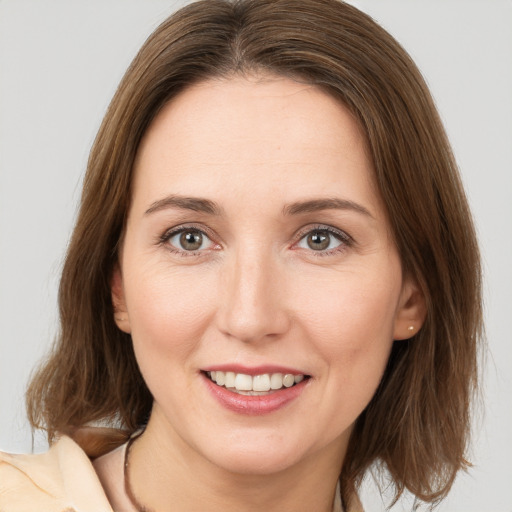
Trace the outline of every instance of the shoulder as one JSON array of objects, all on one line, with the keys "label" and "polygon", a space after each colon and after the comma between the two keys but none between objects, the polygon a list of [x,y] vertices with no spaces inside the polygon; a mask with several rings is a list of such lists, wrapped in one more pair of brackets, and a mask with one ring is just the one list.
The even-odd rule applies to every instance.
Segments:
[{"label": "shoulder", "polygon": [[46,453],[34,455],[9,454],[0,452],[0,511],[5,512],[33,512],[35,505],[40,512],[113,512],[88,456],[73,440],[63,435]]}]

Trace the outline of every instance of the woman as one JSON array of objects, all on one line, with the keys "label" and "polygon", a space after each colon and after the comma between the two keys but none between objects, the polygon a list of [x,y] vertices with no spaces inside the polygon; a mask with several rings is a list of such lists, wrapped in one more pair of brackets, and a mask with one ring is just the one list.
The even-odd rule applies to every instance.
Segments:
[{"label": "woman", "polygon": [[[145,44],[122,80],[92,149],[79,214],[63,272],[60,291],[61,335],[55,352],[33,381],[27,396],[32,425],[46,429],[53,448],[43,456],[1,456],[0,509],[25,510],[36,503],[40,510],[246,510],[360,510],[356,490],[369,466],[379,464],[389,472],[398,496],[405,488],[424,501],[437,502],[447,494],[458,470],[465,468],[470,402],[475,383],[477,346],[481,325],[479,259],[471,218],[450,149],[427,88],[412,61],[391,36],[355,8],[334,0],[210,1],[191,4],[164,22]],[[117,426],[117,430],[90,428],[99,422]]]}]

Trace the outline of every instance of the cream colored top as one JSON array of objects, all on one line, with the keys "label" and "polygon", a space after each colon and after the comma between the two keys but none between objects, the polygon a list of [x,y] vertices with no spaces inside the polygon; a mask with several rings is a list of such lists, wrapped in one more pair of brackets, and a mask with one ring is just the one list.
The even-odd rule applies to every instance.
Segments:
[{"label": "cream colored top", "polygon": [[15,455],[0,453],[0,511],[5,512],[113,512],[105,493],[90,460],[84,451],[69,437],[63,435],[46,453],[35,455]]},{"label": "cream colored top", "polygon": [[[115,457],[109,457],[109,465],[102,463],[101,457],[93,463],[79,445],[67,436],[62,436],[46,453],[34,455],[14,455],[0,452],[0,512],[137,512],[126,496],[123,482],[116,488],[103,488],[98,475],[103,471],[114,471],[124,475],[123,467],[126,443],[116,449]],[[332,512],[343,512],[339,492],[337,492]],[[363,512],[359,501],[356,497],[348,512]]]}]

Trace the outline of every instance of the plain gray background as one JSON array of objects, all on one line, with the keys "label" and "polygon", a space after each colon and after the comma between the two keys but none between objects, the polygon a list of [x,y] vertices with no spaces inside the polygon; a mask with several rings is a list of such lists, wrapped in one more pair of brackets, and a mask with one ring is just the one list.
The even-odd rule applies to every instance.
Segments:
[{"label": "plain gray background", "polygon": [[[88,152],[105,110],[121,76],[145,38],[169,14],[185,1],[164,0],[0,0],[0,450],[30,452],[32,437],[24,415],[23,392],[31,369],[49,346],[57,329],[56,291],[62,260],[73,222]],[[484,376],[484,410],[477,415],[471,458],[476,466],[470,473],[459,477],[450,496],[437,510],[455,512],[512,512],[512,376],[512,93],[512,1],[504,0],[356,0],[351,2],[374,17],[402,43],[418,63],[433,92],[457,156],[478,229],[484,263],[487,336],[489,347]],[[369,512],[385,509],[370,478],[361,496]],[[411,500],[405,498],[394,510],[411,510]],[[35,436],[36,451],[46,447],[41,436]]]}]

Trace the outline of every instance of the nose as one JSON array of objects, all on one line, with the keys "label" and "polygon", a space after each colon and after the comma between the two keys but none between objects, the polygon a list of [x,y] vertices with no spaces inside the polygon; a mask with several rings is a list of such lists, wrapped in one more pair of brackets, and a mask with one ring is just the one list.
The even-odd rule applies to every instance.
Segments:
[{"label": "nose", "polygon": [[264,250],[239,250],[231,259],[226,262],[222,275],[222,292],[220,296],[221,303],[218,308],[218,327],[224,335],[249,343],[275,339],[284,334],[290,327],[290,313],[287,309],[286,277],[275,256]]}]

